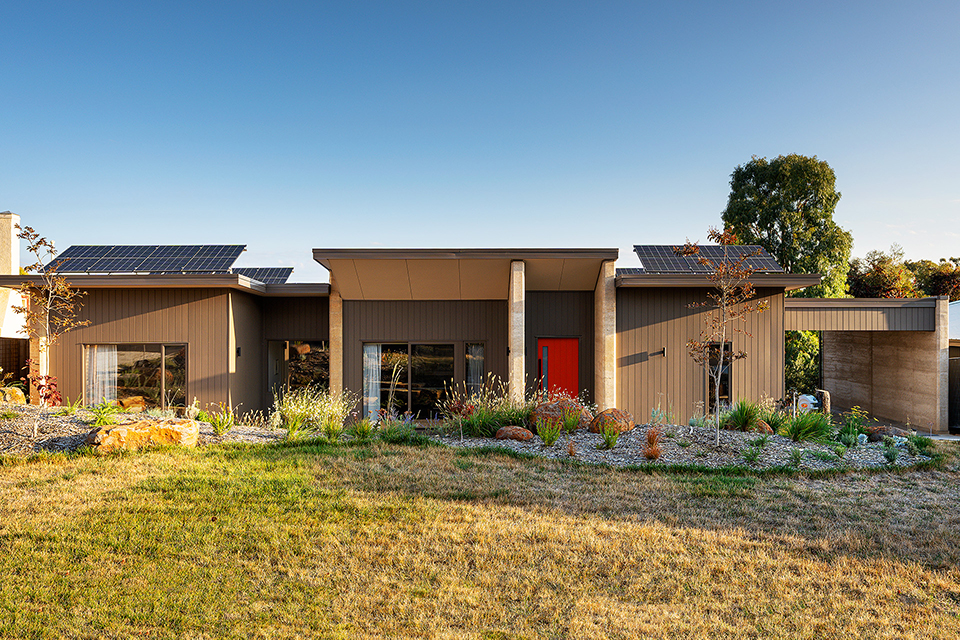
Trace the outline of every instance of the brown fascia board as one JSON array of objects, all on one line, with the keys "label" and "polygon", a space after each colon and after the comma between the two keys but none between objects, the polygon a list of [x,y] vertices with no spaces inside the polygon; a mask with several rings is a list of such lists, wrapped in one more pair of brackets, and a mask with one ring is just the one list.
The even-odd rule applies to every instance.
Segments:
[{"label": "brown fascia board", "polygon": [[[622,274],[616,276],[616,287],[712,287],[713,283],[705,275],[697,274]],[[786,291],[790,291],[820,284],[822,276],[814,274],[796,274],[774,273],[772,274],[753,274],[748,280],[756,287],[767,287],[778,288],[783,287]]]},{"label": "brown fascia board", "polygon": [[449,260],[468,259],[509,259],[513,260],[536,259],[583,259],[616,260],[620,251],[616,248],[488,248],[454,249],[368,248],[361,249],[327,248],[313,249],[313,259],[330,271],[330,260],[425,259],[445,259]]},{"label": "brown fascia board", "polygon": [[[297,283],[268,285],[239,274],[196,274],[136,275],[129,274],[107,275],[62,274],[72,288],[83,289],[168,288],[221,288],[237,290],[255,295],[268,297],[295,296],[329,296],[329,283]],[[24,282],[40,284],[40,276],[0,275],[0,288],[18,288]]]},{"label": "brown fascia board", "polygon": [[928,297],[926,298],[912,298],[908,299],[894,298],[786,298],[784,303],[786,309],[835,308],[927,308],[936,306],[938,297]]}]

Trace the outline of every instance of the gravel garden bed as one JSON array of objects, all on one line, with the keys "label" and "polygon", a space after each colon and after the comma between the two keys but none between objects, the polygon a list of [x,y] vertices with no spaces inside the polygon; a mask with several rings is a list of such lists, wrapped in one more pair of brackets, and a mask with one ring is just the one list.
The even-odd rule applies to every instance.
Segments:
[{"label": "gravel garden bed", "polygon": [[[45,451],[50,452],[72,451],[84,445],[86,435],[95,428],[87,422],[93,415],[81,408],[73,415],[58,415],[58,409],[49,409],[40,424],[38,437],[35,441],[32,436],[34,419],[37,411],[36,406],[0,404],[0,413],[8,412],[18,414],[14,417],[0,418],[0,455],[25,456]],[[203,445],[230,442],[266,443],[276,441],[284,436],[284,432],[255,426],[237,425],[224,435],[217,436],[209,424],[200,422],[199,444]],[[118,422],[144,417],[143,414],[132,413],[117,415]]]},{"label": "gravel garden bed", "polygon": [[[905,445],[898,447],[897,459],[891,464],[884,455],[884,445],[880,442],[854,446],[838,455],[832,446],[811,442],[795,442],[778,434],[760,438],[759,434],[725,430],[720,431],[720,446],[716,446],[716,431],[711,427],[696,427],[669,425],[661,427],[660,458],[653,460],[647,459],[643,452],[649,425],[639,425],[633,429],[620,434],[615,446],[608,450],[598,449],[603,442],[601,435],[578,429],[570,439],[564,434],[549,448],[539,437],[524,441],[469,437],[448,434],[431,436],[437,441],[452,447],[499,447],[526,454],[548,458],[570,458],[569,441],[573,442],[574,458],[583,462],[619,466],[654,465],[687,465],[713,468],[739,466],[759,470],[792,465],[804,470],[859,469],[890,467],[911,467],[932,460],[924,454],[911,455]],[[803,452],[797,465],[795,459],[796,451]],[[751,461],[754,451],[757,459]]]},{"label": "gravel garden bed", "polygon": [[[653,465],[665,466],[683,465],[713,468],[739,466],[758,470],[789,466],[807,470],[860,469],[890,467],[910,467],[930,461],[930,457],[921,454],[911,455],[906,446],[899,446],[897,458],[891,463],[885,457],[883,443],[870,443],[850,448],[838,455],[836,447],[814,442],[795,442],[778,434],[762,438],[756,434],[724,430],[720,434],[720,447],[715,446],[715,431],[711,427],[663,426],[659,458],[651,461],[643,455],[649,425],[639,425],[632,430],[622,433],[611,450],[600,449],[604,438],[581,428],[570,437],[562,434],[554,445],[547,447],[538,436],[526,442],[444,434],[431,431],[430,438],[449,447],[497,447],[544,458],[559,459],[570,458],[570,442],[573,442],[573,458],[586,463],[620,466]],[[75,450],[84,445],[86,436],[93,428],[87,421],[91,419],[90,413],[81,408],[73,415],[59,415],[57,410],[49,410],[40,425],[39,436],[35,441],[31,435],[36,407],[20,405],[0,405],[0,411],[17,415],[0,420],[0,455],[25,456],[44,451],[53,452]],[[269,443],[282,439],[286,432],[260,426],[238,425],[219,437],[208,423],[201,423],[199,445],[206,445],[230,442]],[[140,414],[118,415],[119,420],[136,419]]]}]

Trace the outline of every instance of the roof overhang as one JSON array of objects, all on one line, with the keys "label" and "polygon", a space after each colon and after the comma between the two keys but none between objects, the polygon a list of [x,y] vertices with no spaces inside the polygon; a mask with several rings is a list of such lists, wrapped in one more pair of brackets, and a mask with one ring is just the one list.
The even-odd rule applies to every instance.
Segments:
[{"label": "roof overhang", "polygon": [[[186,289],[206,288],[236,290],[264,297],[305,297],[329,295],[330,285],[326,283],[292,283],[267,285],[239,274],[127,275],[103,275],[63,274],[71,287],[84,290],[101,289]],[[40,284],[40,276],[0,275],[0,287],[17,288],[24,282]]]},{"label": "roof overhang", "polygon": [[[714,287],[713,283],[704,274],[617,274],[616,281],[616,287]],[[783,288],[785,292],[821,284],[821,276],[814,274],[797,274],[781,273],[761,274],[757,273],[750,276],[749,280],[754,287]]]},{"label": "roof overhang", "polygon": [[567,291],[594,290],[603,262],[618,259],[618,249],[554,249],[528,248],[524,249],[313,249],[314,259],[329,270],[342,298],[350,300],[484,300],[507,299],[511,261],[525,262],[525,286],[526,290]]}]

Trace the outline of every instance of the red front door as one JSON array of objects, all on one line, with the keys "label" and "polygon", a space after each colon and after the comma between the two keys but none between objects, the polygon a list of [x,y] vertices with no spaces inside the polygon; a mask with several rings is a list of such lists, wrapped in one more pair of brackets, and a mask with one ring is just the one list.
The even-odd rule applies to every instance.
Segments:
[{"label": "red front door", "polygon": [[579,394],[579,338],[538,338],[537,345],[538,369],[541,387],[551,392],[564,391],[574,398]]}]

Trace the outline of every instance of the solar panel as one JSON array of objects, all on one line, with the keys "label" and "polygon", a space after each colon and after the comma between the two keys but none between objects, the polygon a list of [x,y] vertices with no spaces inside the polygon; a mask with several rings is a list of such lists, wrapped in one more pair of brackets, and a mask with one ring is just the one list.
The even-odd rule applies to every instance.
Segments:
[{"label": "solar panel", "polygon": [[249,268],[234,268],[230,270],[234,273],[242,275],[266,284],[284,284],[293,271],[293,267],[251,267]]},{"label": "solar panel", "polygon": [[[634,249],[641,262],[644,273],[707,273],[711,271],[709,267],[700,263],[695,256],[677,256],[671,245],[635,245]],[[715,262],[724,259],[725,251],[728,260],[736,260],[747,255],[743,266],[756,272],[771,272],[782,273],[783,269],[770,254],[757,245],[699,245],[700,255]],[[756,255],[748,255],[759,251]]]},{"label": "solar panel", "polygon": [[53,263],[58,264],[57,271],[64,273],[227,273],[246,245],[77,245],[69,247],[44,269],[49,270]]}]

